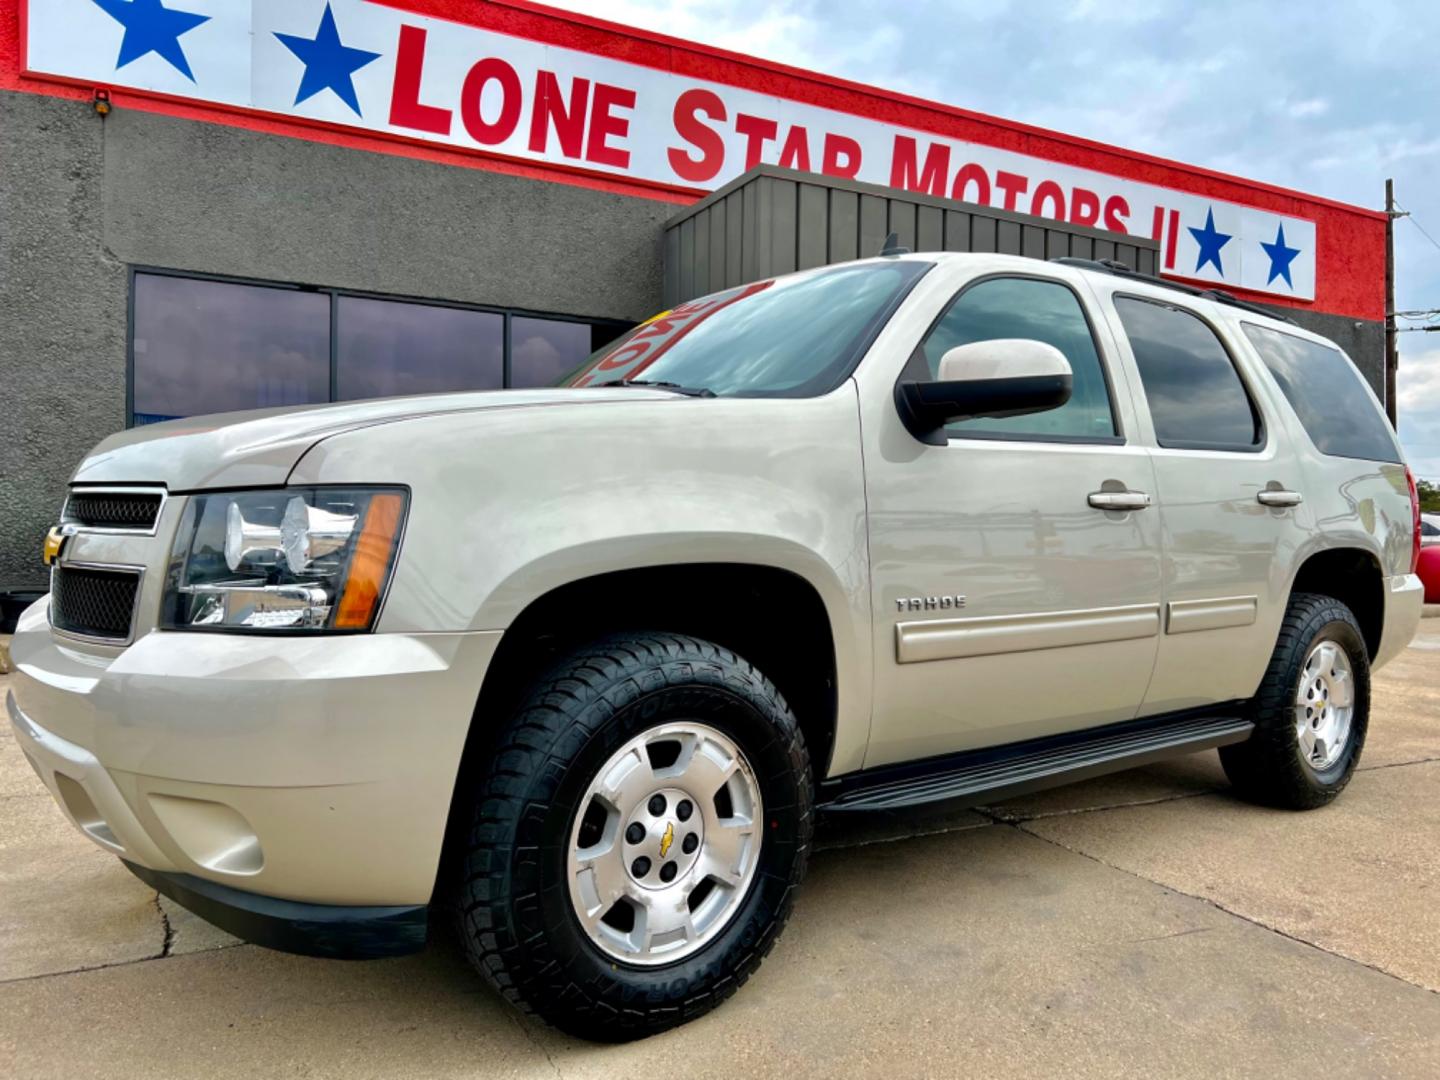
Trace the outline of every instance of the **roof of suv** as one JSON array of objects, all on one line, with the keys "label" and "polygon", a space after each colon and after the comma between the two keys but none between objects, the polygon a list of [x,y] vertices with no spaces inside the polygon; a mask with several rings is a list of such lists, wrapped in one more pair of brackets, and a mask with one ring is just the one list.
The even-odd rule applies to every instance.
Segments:
[{"label": "roof of suv", "polygon": [[[1334,341],[1304,328],[1280,312],[1245,301],[1219,288],[1202,288],[1138,272],[1123,263],[1068,257],[1059,257],[1046,261],[1049,266],[1062,266],[1089,276],[1101,277],[1110,282],[1126,285],[1157,299],[1164,299],[1167,292],[1202,310],[1208,309],[1217,314],[1224,312],[1257,321],[1262,320],[1274,329],[1339,349]],[[1031,257],[990,253],[918,252],[900,257],[919,258],[937,262],[958,262],[984,259],[987,263],[1013,265],[1018,269],[1034,268],[1037,260]]]}]

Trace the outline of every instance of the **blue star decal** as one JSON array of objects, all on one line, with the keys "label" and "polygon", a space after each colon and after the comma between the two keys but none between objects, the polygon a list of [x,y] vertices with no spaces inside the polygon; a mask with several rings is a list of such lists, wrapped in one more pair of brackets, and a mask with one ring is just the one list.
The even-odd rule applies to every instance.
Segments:
[{"label": "blue star decal", "polygon": [[276,32],[275,36],[306,66],[294,103],[297,105],[325,89],[330,89],[358,116],[362,115],[351,75],[377,58],[382,54],[342,45],[331,8],[327,2],[316,36],[311,39]]},{"label": "blue star decal", "polygon": [[209,20],[210,16],[166,8],[160,0],[92,0],[95,4],[123,26],[125,31],[116,65],[118,69],[152,52],[160,56],[193,82],[195,78],[179,42],[179,37]]},{"label": "blue star decal", "polygon": [[1267,280],[1267,285],[1274,281],[1277,276],[1282,277],[1287,285],[1293,289],[1294,285],[1291,275],[1291,264],[1302,249],[1287,247],[1282,223],[1278,228],[1276,241],[1272,243],[1259,242],[1271,261],[1270,271]]},{"label": "blue star decal", "polygon": [[1200,249],[1195,269],[1199,271],[1208,263],[1213,263],[1216,270],[1223,276],[1224,272],[1221,260],[1221,248],[1232,239],[1232,234],[1221,233],[1215,228],[1212,209],[1207,210],[1207,219],[1204,229],[1189,227],[1188,231],[1192,234]]}]

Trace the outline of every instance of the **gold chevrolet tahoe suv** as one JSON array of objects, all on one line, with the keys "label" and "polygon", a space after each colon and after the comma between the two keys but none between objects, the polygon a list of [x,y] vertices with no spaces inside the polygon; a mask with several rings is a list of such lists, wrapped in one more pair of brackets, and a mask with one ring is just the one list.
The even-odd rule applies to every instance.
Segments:
[{"label": "gold chevrolet tahoe suv", "polygon": [[774,944],[805,873],[815,818],[947,801],[972,803],[1212,747],[1243,796],[1299,810],[1331,801],[1350,779],[1367,734],[1371,672],[1407,646],[1421,613],[1415,485],[1375,398],[1334,344],[1227,296],[1144,279],[1116,265],[978,255],[898,254],[748,284],[677,306],[602,350],[553,389],[426,396],[182,420],[112,436],[82,462],[47,550],[52,591],[19,621],[8,715],[27,757],[74,824],[151,886],[250,942],[319,956],[386,956],[421,948],[432,912],[453,914],[473,965],[511,1002],[581,1036],[622,1040],[686,1022],[735,992]]}]

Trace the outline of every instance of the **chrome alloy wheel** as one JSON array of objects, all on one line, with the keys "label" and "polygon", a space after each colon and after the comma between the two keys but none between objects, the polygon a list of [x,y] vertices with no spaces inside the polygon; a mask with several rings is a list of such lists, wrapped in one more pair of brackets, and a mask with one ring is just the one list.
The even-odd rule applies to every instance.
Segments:
[{"label": "chrome alloy wheel", "polygon": [[567,853],[567,876],[571,900],[579,922],[593,943],[613,958],[635,965],[669,964],[694,954],[731,922],[746,897],[757,867],[762,838],[762,800],[754,772],[732,738],[700,722],[665,722],[630,740],[601,767],[580,802]]},{"label": "chrome alloy wheel", "polygon": [[1354,711],[1354,678],[1348,655],[1343,647],[1333,640],[1323,639],[1310,650],[1300,675],[1295,697],[1294,718],[1300,751],[1306,762],[1315,770],[1322,771],[1332,766],[1340,759],[1349,741]]}]

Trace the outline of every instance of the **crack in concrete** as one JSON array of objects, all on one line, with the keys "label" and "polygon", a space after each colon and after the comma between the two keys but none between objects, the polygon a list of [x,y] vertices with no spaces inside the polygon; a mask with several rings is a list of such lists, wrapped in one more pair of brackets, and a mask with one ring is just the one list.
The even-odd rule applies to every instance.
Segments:
[{"label": "crack in concrete", "polygon": [[1000,824],[1017,824],[1029,821],[1116,809],[1154,805],[1209,795],[1224,793],[1226,788],[1211,788],[1205,790],[1180,793],[1130,801],[1031,813],[1011,811],[1001,806],[984,806],[975,808],[977,812]]},{"label": "crack in concrete", "polygon": [[1408,979],[1376,965],[1297,936],[1254,917],[1228,907],[1212,898],[1188,892],[1169,884],[1152,879],[1137,871],[1113,864],[1099,857],[1037,833],[1020,823],[1007,823],[1017,831],[1108,868],[1167,891],[1205,904],[1227,915],[1327,956],[1362,967],[1407,986],[1440,997],[1440,991]]},{"label": "crack in concrete", "polygon": [[[156,962],[167,957],[155,955],[92,965],[87,965],[75,968],[0,979],[0,986],[5,986],[39,980],[105,971],[114,968],[122,968],[147,963]],[[260,948],[244,941],[239,941],[193,952],[187,955],[198,955],[244,947]]]},{"label": "crack in concrete", "polygon": [[1375,771],[1440,762],[1440,756],[1412,760],[1386,763],[1366,766],[1357,766],[1355,772],[1361,772]]},{"label": "crack in concrete", "polygon": [[524,1039],[541,1052],[556,1077],[563,1079],[563,1074],[559,1066],[555,1061],[548,1049],[530,1028],[531,1021],[512,1008],[507,1007],[506,1011],[515,1025],[520,1031]]},{"label": "crack in concrete", "polygon": [[162,939],[162,949],[158,956],[152,959],[163,959],[170,956],[174,941],[174,929],[161,901],[161,896],[157,890],[153,902],[156,910],[160,918],[163,932]]},{"label": "crack in concrete", "polygon": [[1196,927],[1164,934],[1145,937],[1130,940],[1127,944],[1135,944],[1162,941],[1194,934],[1210,932],[1212,928],[1204,927]]}]

